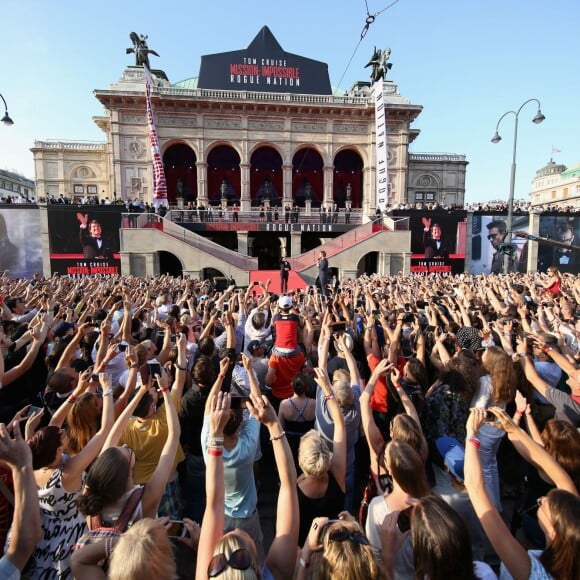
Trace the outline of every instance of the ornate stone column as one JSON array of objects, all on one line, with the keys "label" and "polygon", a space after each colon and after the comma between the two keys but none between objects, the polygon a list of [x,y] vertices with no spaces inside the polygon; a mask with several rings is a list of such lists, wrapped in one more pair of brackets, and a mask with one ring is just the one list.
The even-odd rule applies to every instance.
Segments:
[{"label": "ornate stone column", "polygon": [[207,205],[208,201],[207,186],[207,163],[204,161],[197,161],[196,165],[197,171],[198,192],[197,193],[197,203],[200,204]]},{"label": "ornate stone column", "polygon": [[288,204],[293,205],[292,192],[292,165],[284,164],[282,168],[283,170],[283,188],[282,207],[284,207]]},{"label": "ornate stone column", "polygon": [[241,211],[250,211],[251,207],[250,188],[250,163],[240,163],[240,186],[241,190],[240,195],[240,205]]},{"label": "ornate stone column", "polygon": [[324,189],[323,204],[327,209],[332,208],[334,203],[333,196],[333,186],[334,166],[324,166],[324,181],[323,185]]}]

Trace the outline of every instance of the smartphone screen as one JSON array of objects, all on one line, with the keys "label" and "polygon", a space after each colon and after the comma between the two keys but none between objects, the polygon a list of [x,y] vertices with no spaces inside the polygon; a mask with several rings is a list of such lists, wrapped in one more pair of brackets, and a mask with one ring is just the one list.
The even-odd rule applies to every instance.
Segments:
[{"label": "smartphone screen", "polygon": [[176,520],[171,520],[168,528],[166,528],[168,536],[172,538],[183,538],[187,533],[187,529],[182,521]]},{"label": "smartphone screen", "polygon": [[402,534],[410,530],[411,525],[410,524],[410,518],[412,506],[400,511],[397,521],[397,527]]},{"label": "smartphone screen", "polygon": [[159,362],[148,362],[150,373],[154,379],[156,375],[160,375],[161,373],[161,366]]}]

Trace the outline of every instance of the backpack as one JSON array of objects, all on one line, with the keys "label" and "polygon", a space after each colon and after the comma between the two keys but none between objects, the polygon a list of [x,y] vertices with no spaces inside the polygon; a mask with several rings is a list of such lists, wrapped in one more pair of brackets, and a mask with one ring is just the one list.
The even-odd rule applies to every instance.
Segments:
[{"label": "backpack", "polygon": [[90,516],[89,523],[89,531],[83,535],[73,549],[76,550],[81,548],[86,545],[100,542],[104,542],[108,538],[113,538],[118,539],[127,529],[129,522],[141,500],[145,489],[142,485],[133,491],[127,500],[114,526],[110,527],[103,527],[100,514],[94,516]]}]

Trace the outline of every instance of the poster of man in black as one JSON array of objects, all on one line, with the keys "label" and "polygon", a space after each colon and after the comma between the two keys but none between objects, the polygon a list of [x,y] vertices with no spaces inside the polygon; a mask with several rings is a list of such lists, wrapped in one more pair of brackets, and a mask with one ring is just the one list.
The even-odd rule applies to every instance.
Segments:
[{"label": "poster of man in black", "polygon": [[119,233],[122,207],[116,206],[55,206],[48,208],[48,217],[51,271],[62,275],[80,276],[93,275],[120,275]]}]

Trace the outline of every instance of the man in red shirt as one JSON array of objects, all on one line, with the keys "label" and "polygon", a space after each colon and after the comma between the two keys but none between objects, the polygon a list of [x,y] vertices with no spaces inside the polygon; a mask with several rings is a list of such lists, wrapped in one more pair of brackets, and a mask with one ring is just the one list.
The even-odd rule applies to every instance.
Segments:
[{"label": "man in red shirt", "polygon": [[272,325],[274,336],[274,345],[269,362],[266,383],[271,389],[270,400],[277,412],[281,401],[292,396],[293,392],[291,381],[295,374],[302,369],[306,361],[305,356],[299,345],[299,331],[304,323],[299,315],[292,312],[293,302],[291,297],[283,294],[278,301],[279,312],[273,317]]}]

